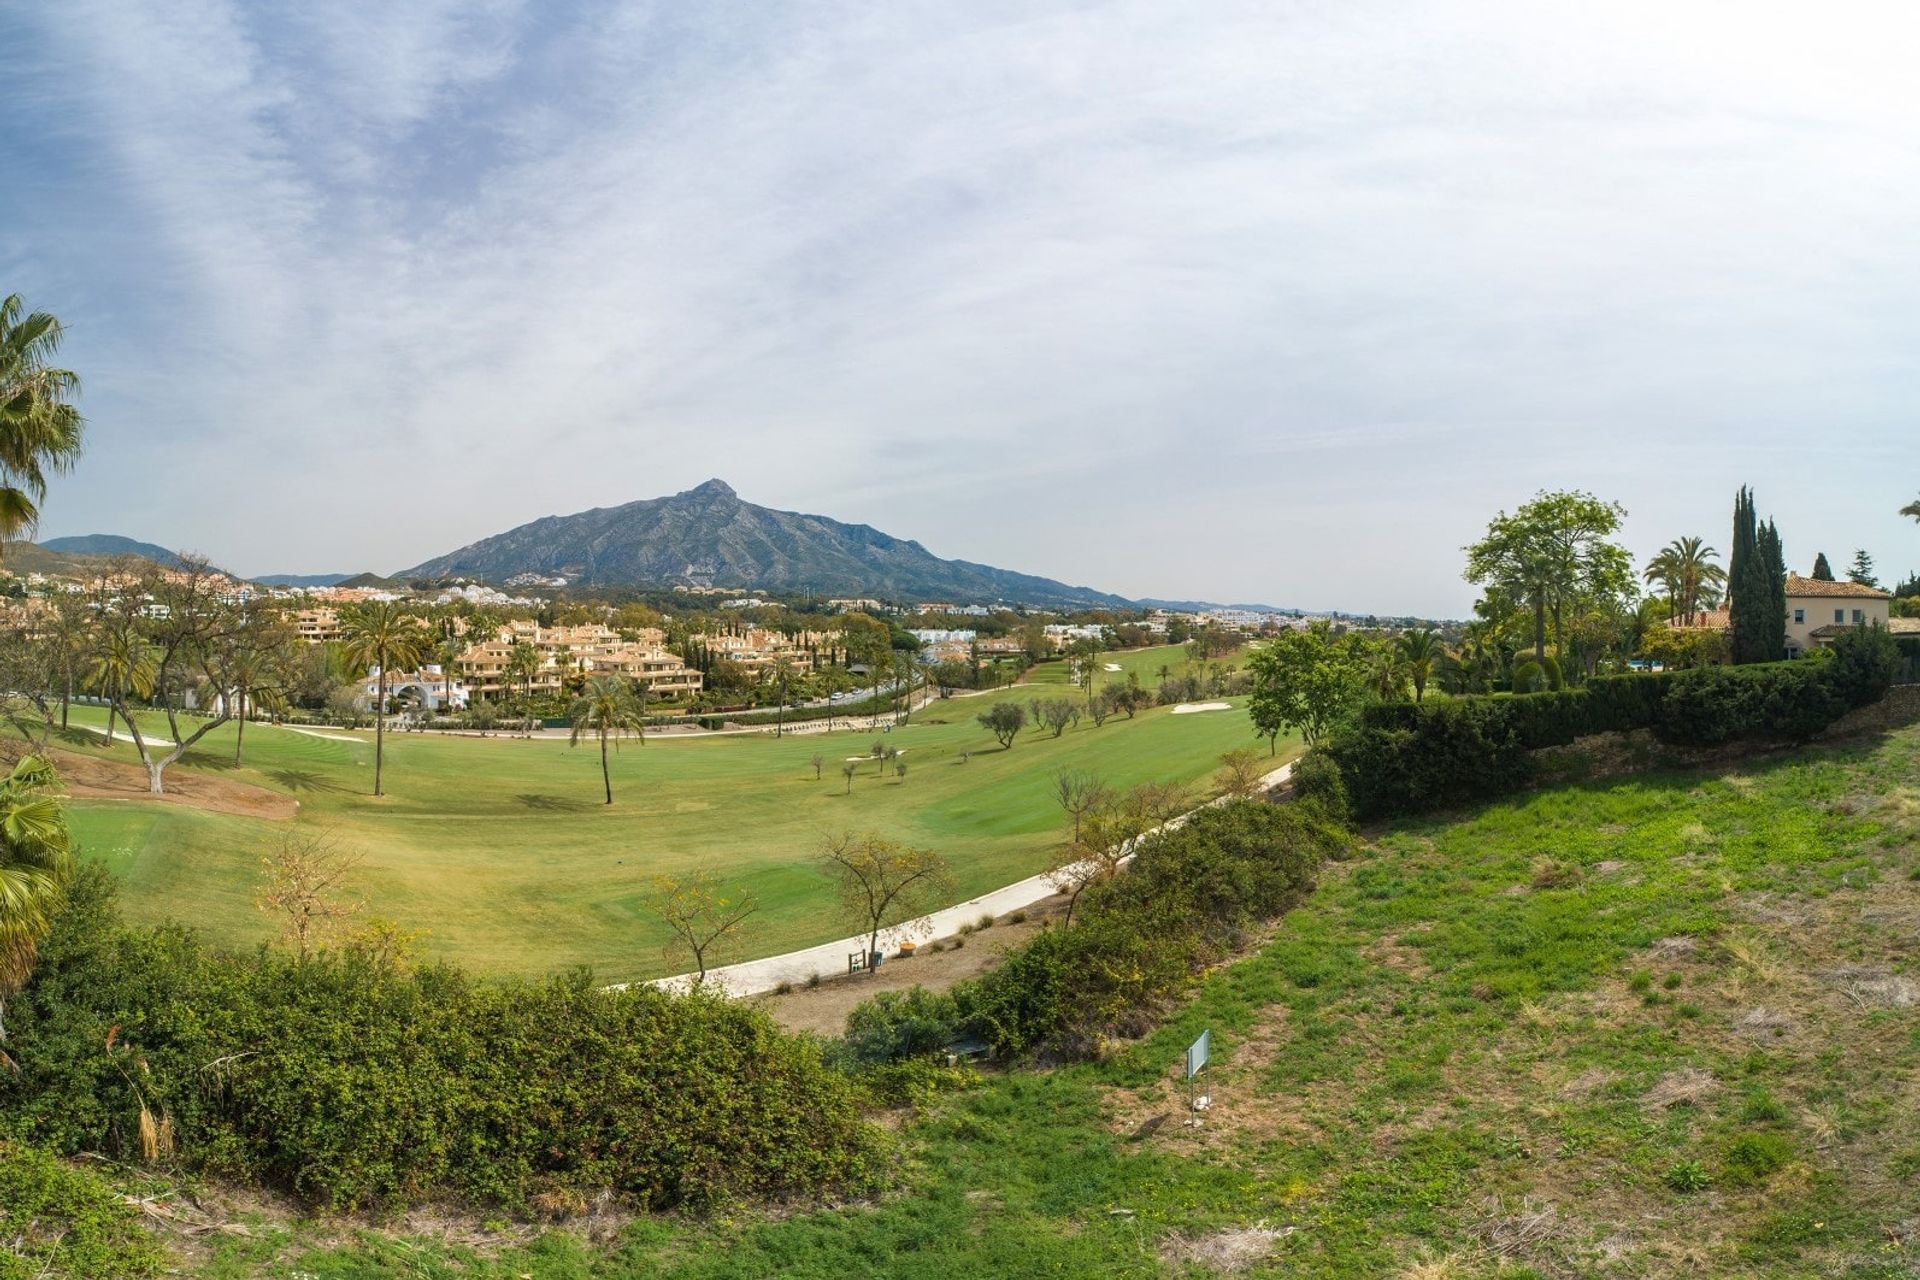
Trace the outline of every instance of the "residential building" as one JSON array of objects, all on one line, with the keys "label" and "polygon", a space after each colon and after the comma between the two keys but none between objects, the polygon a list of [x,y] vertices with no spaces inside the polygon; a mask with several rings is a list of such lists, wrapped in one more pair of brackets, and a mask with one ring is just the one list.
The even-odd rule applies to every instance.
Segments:
[{"label": "residential building", "polygon": [[1834,638],[1856,627],[1875,624],[1885,627],[1889,624],[1890,596],[1888,592],[1848,581],[1822,581],[1789,573],[1786,586],[1787,606],[1786,633],[1789,658],[1829,644]]},{"label": "residential building", "polygon": [[340,641],[343,637],[343,630],[337,609],[319,606],[300,609],[293,614],[294,627],[298,639],[309,644],[322,644]]},{"label": "residential building", "polygon": [[[541,627],[532,621],[516,620],[501,627],[495,635],[472,644],[455,662],[460,675],[475,693],[494,698],[530,687],[533,693],[550,695],[564,692],[572,680],[595,674],[616,674],[645,684],[652,697],[669,698],[693,695],[702,688],[702,676],[664,648],[665,633],[651,627],[629,639],[601,624],[561,627]],[[532,646],[540,661],[530,681],[521,675],[508,676],[514,648],[519,642]]]},{"label": "residential building", "polygon": [[[437,712],[456,712],[464,709],[468,701],[468,689],[459,678],[448,673],[438,664],[429,664],[417,671],[393,673],[386,678],[386,689],[389,700],[416,701],[427,710]],[[372,706],[379,696],[380,670],[377,666],[370,669],[361,682],[361,692],[364,704]]]}]

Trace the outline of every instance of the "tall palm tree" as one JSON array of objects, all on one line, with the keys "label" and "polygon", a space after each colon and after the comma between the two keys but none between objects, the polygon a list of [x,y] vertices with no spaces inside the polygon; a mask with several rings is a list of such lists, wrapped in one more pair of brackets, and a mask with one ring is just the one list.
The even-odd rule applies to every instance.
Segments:
[{"label": "tall palm tree", "polygon": [[115,707],[129,697],[147,698],[153,693],[158,673],[157,660],[152,646],[128,617],[115,617],[103,627],[92,660],[85,673],[84,683],[108,699],[107,734],[108,746],[112,744]]},{"label": "tall palm tree", "polygon": [[1668,547],[1663,549],[1651,559],[1643,574],[1644,580],[1650,584],[1658,583],[1667,603],[1667,614],[1670,619],[1678,616],[1681,574],[1672,549]]},{"label": "tall palm tree", "polygon": [[71,401],[80,389],[77,374],[50,364],[64,333],[58,319],[46,312],[28,313],[18,294],[0,300],[0,539],[11,539],[37,525],[39,502],[45,498],[47,475],[69,469],[82,452],[84,420]]},{"label": "tall palm tree", "polygon": [[[24,984],[71,869],[71,851],[63,808],[58,800],[58,774],[45,758],[27,754],[0,783],[0,1040],[5,1040],[4,1001]],[[0,1065],[9,1060],[0,1052]]]},{"label": "tall palm tree", "polygon": [[1431,629],[1404,632],[1398,641],[1406,669],[1415,689],[1416,702],[1423,700],[1424,690],[1444,652],[1437,633]]},{"label": "tall palm tree", "polygon": [[532,694],[532,682],[540,670],[541,656],[538,649],[527,641],[521,640],[513,643],[509,651],[505,673],[510,681],[517,676],[524,681],[525,697],[530,705]]},{"label": "tall palm tree", "polygon": [[376,764],[374,796],[382,796],[384,729],[388,682],[391,672],[419,666],[431,648],[431,637],[414,616],[404,611],[397,601],[368,603],[348,613],[342,623],[342,647],[347,660],[361,672],[371,669],[377,671],[376,726]]},{"label": "tall palm tree", "polygon": [[576,746],[589,732],[598,736],[606,804],[613,804],[608,751],[610,739],[637,731],[644,743],[644,711],[642,703],[626,680],[613,675],[598,675],[588,680],[581,694],[569,707],[569,717],[572,723],[571,744]]},{"label": "tall palm tree", "polygon": [[1699,537],[1683,537],[1673,541],[1657,555],[1649,565],[1645,575],[1648,581],[1661,581],[1672,605],[1669,616],[1689,617],[1718,602],[1727,577],[1725,570],[1712,562],[1719,554]]},{"label": "tall palm tree", "polygon": [[795,669],[793,661],[783,654],[775,657],[771,670],[771,677],[778,690],[778,707],[776,725],[776,738],[782,737],[784,730],[784,713],[788,702],[790,685]]}]

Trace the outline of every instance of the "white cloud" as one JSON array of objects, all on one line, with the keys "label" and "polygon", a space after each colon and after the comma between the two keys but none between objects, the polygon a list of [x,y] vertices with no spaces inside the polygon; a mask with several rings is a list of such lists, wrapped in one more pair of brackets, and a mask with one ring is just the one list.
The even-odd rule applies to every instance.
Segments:
[{"label": "white cloud", "polygon": [[[1601,488],[1634,508],[1637,543],[1720,529],[1733,486],[1752,479],[1790,540],[1874,543],[1889,566],[1914,542],[1891,514],[1920,484],[1905,415],[1914,398],[1920,109],[1898,55],[1917,23],[1904,7],[1359,5],[765,6],[348,6],[292,21],[217,0],[167,8],[87,0],[44,12],[33,109],[82,135],[58,217],[24,206],[27,278],[84,282],[84,300],[163,299],[75,327],[97,433],[93,459],[49,511],[56,532],[97,525],[203,547],[247,570],[398,567],[525,518],[667,492],[720,473],[750,498],[868,521],[947,553],[1137,593],[1460,611],[1457,548],[1490,513],[1549,483]],[[319,507],[369,512],[354,519],[287,519],[290,483]],[[217,476],[229,497],[216,506],[181,498]]]}]

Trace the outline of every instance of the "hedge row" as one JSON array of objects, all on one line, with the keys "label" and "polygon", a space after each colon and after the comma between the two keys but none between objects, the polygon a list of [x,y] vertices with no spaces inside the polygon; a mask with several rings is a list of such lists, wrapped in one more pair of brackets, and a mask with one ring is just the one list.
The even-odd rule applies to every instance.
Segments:
[{"label": "hedge row", "polygon": [[581,972],[536,983],[480,982],[447,965],[413,969],[355,950],[303,960],[266,949],[243,957],[215,950],[181,927],[137,931],[117,923],[106,876],[95,869],[78,878],[25,990],[7,1006],[13,1072],[0,1072],[0,1130],[58,1152],[93,1151],[140,1159],[143,1104],[155,1125],[171,1125],[179,1168],[257,1181],[330,1209],[403,1206],[446,1195],[518,1206],[546,1194],[567,1205],[609,1187],[652,1207],[703,1205],[737,1197],[809,1196],[873,1182],[885,1144],[861,1115],[857,1090],[823,1063],[816,1043],[784,1033],[763,1013],[722,999],[667,995],[649,986],[607,992]]},{"label": "hedge row", "polygon": [[1108,1037],[1140,1035],[1189,985],[1197,971],[1231,953],[1257,927],[1284,914],[1310,894],[1323,861],[1344,855],[1353,837],[1337,815],[1317,803],[1281,805],[1243,800],[1201,810],[1180,827],[1144,839],[1126,873],[1085,892],[1070,927],[1050,928],[1008,955],[998,968],[947,993],[886,994],[862,1005],[849,1017],[847,1049],[854,1061],[869,1065],[925,1052],[958,1036],[980,1036],[1003,1054],[1078,1057],[1094,1051]]},{"label": "hedge row", "polygon": [[[1739,741],[1802,742],[1852,710],[1881,700],[1902,661],[1897,645],[1883,629],[1871,628],[1846,633],[1828,650],[1790,662],[1701,668],[1671,673],[1595,678],[1579,689],[1522,695],[1465,698],[1368,706],[1356,727],[1333,736],[1308,756],[1332,761],[1343,796],[1359,819],[1407,814],[1492,798],[1521,788],[1535,776],[1531,752],[1597,733],[1649,729],[1662,743],[1703,748]],[[1330,795],[1334,773],[1319,766],[1295,783],[1300,795]]]}]

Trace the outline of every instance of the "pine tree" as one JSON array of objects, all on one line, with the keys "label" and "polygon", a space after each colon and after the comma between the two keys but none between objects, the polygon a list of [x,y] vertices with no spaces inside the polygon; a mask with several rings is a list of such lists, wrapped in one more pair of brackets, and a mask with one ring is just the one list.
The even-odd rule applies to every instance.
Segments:
[{"label": "pine tree", "polygon": [[1878,582],[1874,572],[1874,561],[1866,549],[1858,549],[1849,568],[1849,580],[1856,584],[1871,587],[1878,587]]},{"label": "pine tree", "polygon": [[1818,581],[1835,581],[1828,561],[1823,552],[1817,554],[1812,573],[1812,579]]}]

